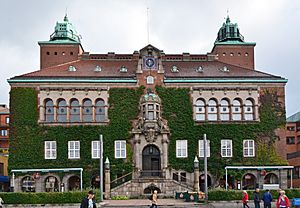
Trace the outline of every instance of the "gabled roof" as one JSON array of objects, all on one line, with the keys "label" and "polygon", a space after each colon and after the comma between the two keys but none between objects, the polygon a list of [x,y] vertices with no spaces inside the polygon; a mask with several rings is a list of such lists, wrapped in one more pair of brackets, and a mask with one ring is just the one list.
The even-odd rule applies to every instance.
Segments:
[{"label": "gabled roof", "polygon": [[287,118],[287,122],[293,123],[296,122],[300,122],[300,111]]}]

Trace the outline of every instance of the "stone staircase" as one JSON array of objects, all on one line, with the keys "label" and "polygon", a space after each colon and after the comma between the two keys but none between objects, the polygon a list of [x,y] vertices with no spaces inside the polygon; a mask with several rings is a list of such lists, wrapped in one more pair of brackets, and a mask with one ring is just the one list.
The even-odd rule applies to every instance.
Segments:
[{"label": "stone staircase", "polygon": [[166,197],[173,197],[175,196],[175,192],[193,191],[193,188],[191,184],[180,182],[170,179],[166,179],[155,177],[151,178],[143,178],[133,179],[122,184],[112,189],[111,190],[111,197],[118,196],[140,197],[143,196],[146,198],[147,194],[143,194],[145,189],[151,187],[155,187],[162,191],[158,195],[163,198]]}]

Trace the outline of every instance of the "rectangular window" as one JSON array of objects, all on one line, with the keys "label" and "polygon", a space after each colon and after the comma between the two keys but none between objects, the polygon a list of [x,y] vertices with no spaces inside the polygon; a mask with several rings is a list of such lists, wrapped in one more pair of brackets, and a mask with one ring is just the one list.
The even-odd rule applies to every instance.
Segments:
[{"label": "rectangular window", "polygon": [[8,131],[6,130],[1,130],[1,136],[7,136],[8,135]]},{"label": "rectangular window", "polygon": [[232,140],[221,140],[221,156],[224,157],[232,157]]},{"label": "rectangular window", "polygon": [[176,157],[179,158],[186,158],[187,156],[187,140],[176,140]]},{"label": "rectangular window", "polygon": [[45,159],[56,159],[57,155],[56,141],[45,141],[44,144]]},{"label": "rectangular window", "polygon": [[244,157],[254,157],[255,155],[255,144],[254,140],[244,140],[243,143],[243,153]]},{"label": "rectangular window", "polygon": [[126,141],[124,140],[119,140],[115,141],[115,158],[126,158]]},{"label": "rectangular window", "polygon": [[295,144],[295,137],[287,137],[286,140],[286,144]]},{"label": "rectangular window", "polygon": [[[204,140],[199,140],[198,144],[199,150],[199,157],[204,157]],[[210,140],[206,140],[206,153],[207,157],[210,157]]]},{"label": "rectangular window", "polygon": [[288,126],[287,129],[289,131],[295,131],[295,126]]},{"label": "rectangular window", "polygon": [[91,147],[92,145],[91,151],[92,159],[99,159],[100,157],[100,141],[92,141]]},{"label": "rectangular window", "polygon": [[71,159],[80,159],[80,141],[68,141],[68,158]]},{"label": "rectangular window", "polygon": [[10,118],[8,117],[5,118],[5,123],[8,124],[9,124]]}]

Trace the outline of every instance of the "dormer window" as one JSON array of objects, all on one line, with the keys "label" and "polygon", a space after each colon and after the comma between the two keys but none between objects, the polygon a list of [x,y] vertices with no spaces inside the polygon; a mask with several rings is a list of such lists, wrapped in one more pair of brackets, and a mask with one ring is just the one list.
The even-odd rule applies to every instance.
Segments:
[{"label": "dormer window", "polygon": [[201,73],[204,71],[204,70],[202,66],[198,66],[200,67],[196,68],[196,72]]},{"label": "dormer window", "polygon": [[226,66],[225,66],[221,68],[220,71],[225,72],[229,72],[230,71],[228,67]]},{"label": "dormer window", "polygon": [[121,66],[120,71],[120,72],[125,73],[129,70],[124,66]]},{"label": "dormer window", "polygon": [[73,72],[77,71],[77,69],[73,66],[69,66],[68,71]]},{"label": "dormer window", "polygon": [[172,66],[171,71],[171,72],[176,73],[180,72],[179,71],[178,67],[176,66]]},{"label": "dormer window", "polygon": [[101,72],[102,70],[102,68],[101,67],[97,65],[94,70],[96,72]]}]

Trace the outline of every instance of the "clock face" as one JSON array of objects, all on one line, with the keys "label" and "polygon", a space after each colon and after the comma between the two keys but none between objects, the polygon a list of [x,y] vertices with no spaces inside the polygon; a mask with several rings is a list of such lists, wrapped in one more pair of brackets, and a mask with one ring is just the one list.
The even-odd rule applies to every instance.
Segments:
[{"label": "clock face", "polygon": [[154,66],[155,62],[154,62],[153,58],[147,58],[146,61],[146,66],[150,68],[152,68]]},{"label": "clock face", "polygon": [[155,69],[156,67],[156,59],[153,57],[144,57],[143,60],[144,64],[142,65],[144,65],[144,69]]}]

